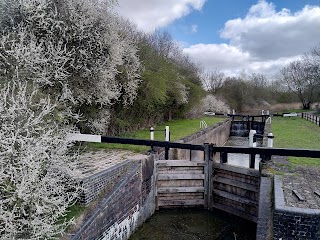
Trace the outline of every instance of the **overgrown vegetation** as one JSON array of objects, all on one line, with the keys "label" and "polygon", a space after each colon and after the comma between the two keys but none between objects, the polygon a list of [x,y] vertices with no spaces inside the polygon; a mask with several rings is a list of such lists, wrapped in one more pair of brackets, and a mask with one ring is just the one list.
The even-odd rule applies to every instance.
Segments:
[{"label": "overgrown vegetation", "polygon": [[[279,117],[274,117],[272,120],[272,130],[275,137],[274,142],[275,147],[286,148],[293,148],[316,149],[320,149],[319,134],[320,136],[320,128],[315,124],[305,120],[300,117],[285,117],[287,118]],[[299,165],[320,166],[320,159],[308,158],[289,157],[289,161],[294,165]]]}]

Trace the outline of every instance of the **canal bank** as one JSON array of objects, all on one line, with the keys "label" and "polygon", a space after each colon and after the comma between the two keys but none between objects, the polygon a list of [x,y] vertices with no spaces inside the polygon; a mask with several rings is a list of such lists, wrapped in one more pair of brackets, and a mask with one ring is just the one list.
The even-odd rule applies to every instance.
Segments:
[{"label": "canal bank", "polygon": [[[155,184],[147,185],[142,182],[148,182],[146,178],[142,177],[143,168],[138,167],[134,169],[126,168],[126,170],[131,169],[129,172],[134,173],[134,172],[139,173],[134,176],[141,176],[134,179],[138,180],[140,177],[141,184],[138,184],[139,180],[135,182],[132,186],[141,186],[137,188],[130,188],[130,184],[123,184],[125,190],[121,190],[120,188],[114,188],[117,190],[114,196],[119,195],[117,199],[121,206],[113,209],[112,204],[110,208],[106,207],[106,202],[99,204],[100,208],[96,212],[95,218],[103,222],[101,223],[91,223],[83,224],[78,230],[76,234],[80,232],[84,232],[89,229],[93,226],[95,227],[93,231],[96,234],[100,234],[99,236],[98,238],[77,238],[73,235],[75,238],[71,239],[127,239],[128,235],[130,235],[132,229],[136,229],[141,223],[142,216],[147,216],[148,214],[144,214],[144,209],[149,210],[149,215],[152,208],[145,207],[143,204],[147,202],[145,197],[144,190],[151,186],[151,190],[147,194],[152,200],[152,193],[155,197],[157,193],[156,189],[152,190],[152,186],[156,186],[156,174],[154,166],[152,170],[153,175],[148,179],[152,179],[149,183],[153,182]],[[263,207],[263,201],[260,200],[264,198],[262,193],[261,195],[261,189],[266,190],[265,184],[272,181],[263,181],[263,179],[270,179],[270,175],[266,175],[261,178],[261,181],[259,187],[258,211],[257,222],[258,223],[257,230],[257,239],[266,239],[265,236],[271,236],[270,231],[269,223],[268,219],[264,219],[264,215],[269,215],[272,211],[270,202],[267,208]],[[229,187],[225,188],[225,190],[229,189],[229,191],[237,193],[239,191],[233,186],[235,182],[232,179],[227,181]],[[120,194],[130,194],[131,192],[138,193],[131,199],[135,198],[136,199],[130,202],[130,199],[123,201],[119,200],[127,198]],[[106,220],[107,215],[103,215],[113,211],[117,215]],[[136,204],[134,208],[129,204],[123,207],[123,203],[125,205],[128,200],[130,204],[131,203],[139,203],[139,206]],[[157,158],[153,158],[148,164],[150,171],[151,169],[151,162],[158,162]],[[237,200],[244,202],[251,202],[239,197]],[[271,197],[271,192],[266,191],[264,196],[268,196]],[[209,210],[211,205],[214,205],[214,201],[210,198]],[[124,208],[131,209],[131,211],[125,211],[127,210],[118,211]],[[140,166],[143,166],[141,159],[140,160],[136,159],[140,164]],[[215,153],[215,159],[219,161],[219,157]],[[234,198],[227,194],[232,201],[236,199]],[[126,180],[130,180],[132,175],[130,175]],[[109,233],[115,233],[111,238]],[[122,181],[120,176],[113,179],[119,179]],[[104,230],[104,234],[98,231],[100,230]],[[244,195],[246,190],[241,190]],[[110,196],[110,192],[104,195]],[[258,238],[259,232],[262,238]],[[103,227],[108,224],[109,228]],[[192,164],[196,165],[199,163],[195,162]],[[126,215],[121,215],[124,213],[130,213]],[[203,177],[201,173],[198,177]],[[263,228],[265,232],[261,234]],[[107,210],[106,213],[104,212],[105,208]],[[222,166],[226,166],[226,164],[222,164]],[[87,237],[91,237],[91,235],[87,235]],[[204,179],[209,179],[211,178],[202,178]],[[136,220],[140,217],[140,220]],[[117,175],[122,176],[123,174]],[[142,170],[137,170],[140,168]],[[225,184],[226,180],[225,182],[221,184]],[[191,188],[187,188],[190,190]],[[195,188],[191,189],[194,190]]]}]

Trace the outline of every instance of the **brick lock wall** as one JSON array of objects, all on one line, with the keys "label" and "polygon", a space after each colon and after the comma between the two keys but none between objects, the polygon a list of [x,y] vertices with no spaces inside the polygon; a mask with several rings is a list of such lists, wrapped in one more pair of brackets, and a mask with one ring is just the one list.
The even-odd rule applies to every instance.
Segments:
[{"label": "brick lock wall", "polygon": [[306,214],[297,212],[297,209],[292,208],[288,211],[280,211],[278,210],[274,212],[274,237],[273,239],[277,240],[281,238],[284,239],[296,239],[311,240],[320,239],[320,215],[312,214]]},{"label": "brick lock wall", "polygon": [[115,166],[109,174],[110,178],[111,179],[123,170],[126,165],[126,172],[121,175],[120,181],[113,185],[112,191],[108,191],[98,204],[90,216],[86,220],[79,229],[70,239],[74,240],[78,240],[110,239],[114,240],[119,239],[125,239],[141,224],[154,213],[155,208],[154,203],[154,192],[153,183],[154,179],[153,172],[154,161],[152,156],[150,156],[146,159],[138,160],[131,160],[129,165],[128,163],[119,166]]},{"label": "brick lock wall", "polygon": [[125,175],[132,166],[133,163],[130,161],[124,161],[124,162],[98,173],[86,178],[82,180],[82,185],[84,189],[83,193],[82,191],[80,202],[83,204],[88,204],[95,199],[100,193],[102,191],[108,187],[111,188],[116,182],[121,181],[121,177]]},{"label": "brick lock wall", "polygon": [[275,202],[275,206],[273,220],[273,239],[278,240],[281,238],[284,240],[316,240],[320,239],[320,209],[306,209],[302,208],[290,207],[286,206],[284,200],[284,196],[282,188],[282,182],[279,176],[275,176],[274,179]]}]

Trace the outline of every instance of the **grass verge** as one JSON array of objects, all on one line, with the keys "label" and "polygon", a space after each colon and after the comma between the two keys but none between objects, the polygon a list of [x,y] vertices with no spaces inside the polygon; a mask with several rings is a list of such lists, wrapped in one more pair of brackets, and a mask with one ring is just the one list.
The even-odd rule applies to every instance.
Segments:
[{"label": "grass verge", "polygon": [[[320,149],[320,127],[313,123],[299,117],[274,117],[272,121],[272,131],[275,137],[274,142],[274,147],[285,148],[291,148],[314,149]],[[289,157],[289,160],[292,165],[316,166],[320,166],[320,159],[313,158]]]},{"label": "grass verge", "polygon": [[[227,118],[211,117],[203,117],[203,118],[179,120],[175,120],[167,122],[163,124],[154,126],[149,126],[155,128],[155,140],[161,141],[165,141],[165,126],[169,126],[170,130],[170,141],[176,141],[182,138],[190,135],[196,132],[200,131],[200,121],[203,120],[207,123],[208,127],[220,122],[222,122]],[[107,150],[110,149],[122,149],[129,150],[135,152],[145,152],[149,150],[149,147],[132,145],[117,144],[101,143],[88,143],[87,145],[90,151],[105,149]],[[150,139],[150,128],[144,129],[128,133],[122,134],[118,137],[132,138],[137,139]],[[162,130],[164,131],[157,131]]]}]

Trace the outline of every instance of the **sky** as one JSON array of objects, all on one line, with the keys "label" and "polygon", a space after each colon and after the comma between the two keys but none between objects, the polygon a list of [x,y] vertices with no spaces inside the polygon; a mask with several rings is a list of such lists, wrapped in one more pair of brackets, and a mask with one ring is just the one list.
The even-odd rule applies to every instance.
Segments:
[{"label": "sky", "polygon": [[207,71],[219,70],[230,76],[235,76],[245,73],[261,73],[271,78],[275,76],[281,68],[293,61],[298,60],[306,53],[310,52],[313,47],[320,46],[320,0],[216,0],[118,0],[117,12],[122,16],[134,22],[141,31],[151,32],[156,29],[168,31],[176,42],[182,47],[184,53],[188,55],[195,62],[199,64]]}]

